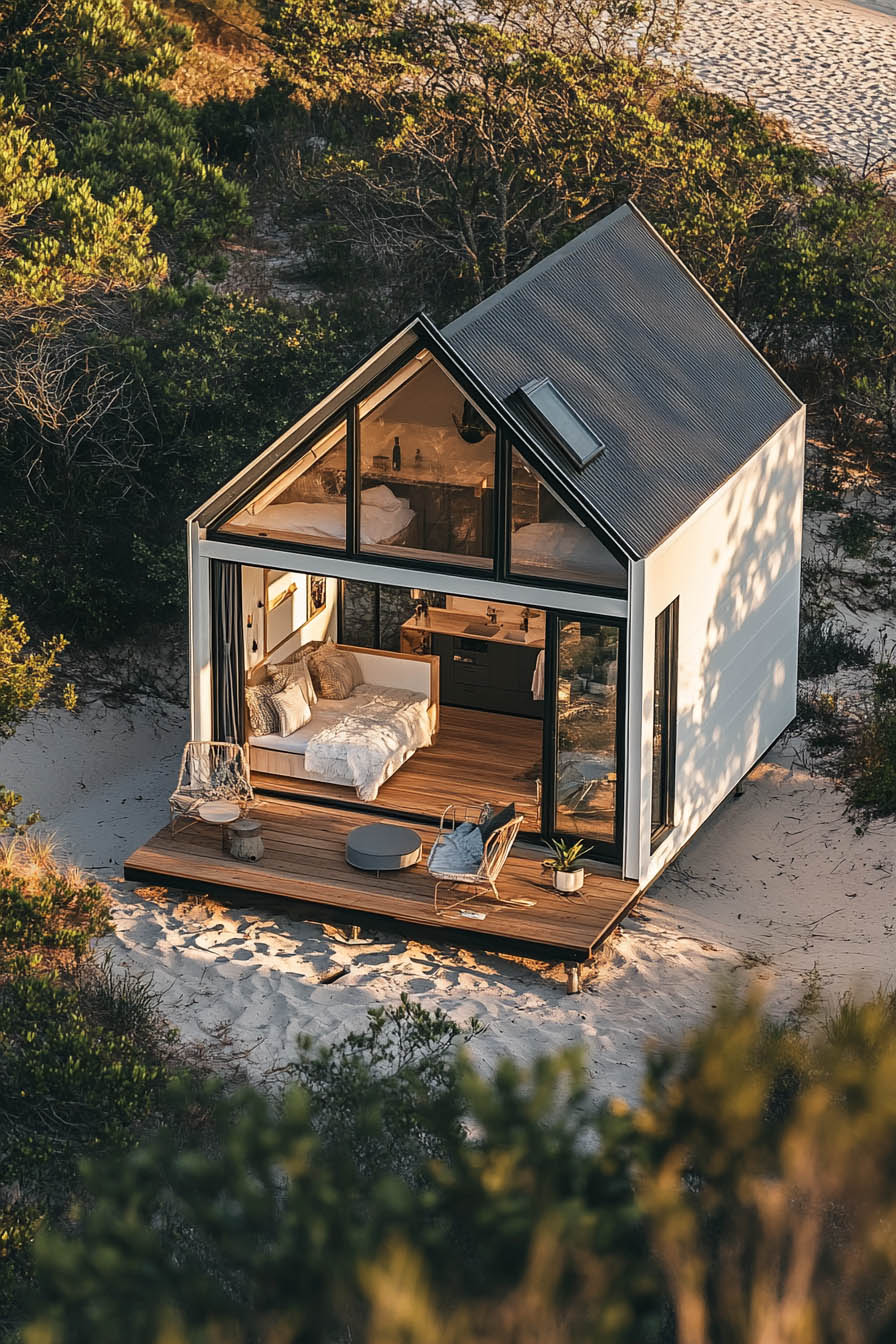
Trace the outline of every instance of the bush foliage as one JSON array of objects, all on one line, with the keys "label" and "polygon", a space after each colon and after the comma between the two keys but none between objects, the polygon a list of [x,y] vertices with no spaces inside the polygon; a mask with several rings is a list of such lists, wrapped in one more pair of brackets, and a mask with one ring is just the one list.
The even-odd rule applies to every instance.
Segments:
[{"label": "bush foliage", "polygon": [[[213,1128],[200,1145],[177,1143],[160,1133],[116,1162],[93,1161],[86,1177],[90,1198],[70,1228],[48,1229],[38,1240],[38,1295],[28,1344],[187,1341],[351,1341],[369,1344],[501,1344],[526,1340],[623,1344],[785,1341],[826,1344],[852,1339],[884,1344],[896,1324],[896,1264],[887,1228],[893,1215],[896,1008],[888,993],[861,1004],[849,997],[825,1017],[812,984],[800,1009],[784,1022],[766,1017],[755,1002],[724,1001],[711,1021],[685,1041],[651,1054],[643,1101],[636,1107],[590,1103],[580,1062],[570,1055],[522,1069],[505,1061],[488,1081],[456,1055],[448,1057],[414,1102],[416,1134],[402,1124],[406,1105],[398,1098],[399,1132],[409,1137],[395,1171],[366,1163],[367,1140],[378,1137],[384,1152],[396,1153],[389,1104],[396,1101],[392,1062],[381,1071],[381,1092],[367,1066],[394,1025],[375,1015],[366,1040],[326,1058],[323,1087],[290,1088],[279,1102],[251,1091],[215,1099]],[[404,1006],[397,1022],[429,1044],[449,1038],[442,1024]],[[333,1142],[318,1106],[323,1100],[356,1118]]]}]

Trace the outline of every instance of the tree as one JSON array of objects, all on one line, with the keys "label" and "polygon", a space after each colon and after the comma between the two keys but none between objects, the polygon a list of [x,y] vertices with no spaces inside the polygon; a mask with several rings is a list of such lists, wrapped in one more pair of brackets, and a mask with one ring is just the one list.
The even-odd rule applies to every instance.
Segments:
[{"label": "tree", "polygon": [[196,135],[194,113],[178,104],[163,84],[174,73],[190,43],[190,29],[169,20],[148,0],[128,5],[119,0],[0,0],[0,72],[43,136],[53,144],[63,169],[79,175],[98,199],[110,204],[123,192],[139,192],[154,216],[154,246],[165,250],[172,274],[189,277],[199,267],[221,270],[220,241],[246,224],[246,193],[218,168],[205,162]]},{"label": "tree", "polygon": [[164,260],[153,255],[149,238],[156,217],[134,187],[114,194],[106,201],[98,200],[85,178],[61,171],[53,144],[37,135],[21,101],[0,98],[0,324],[27,317],[31,322],[42,310],[76,303],[90,293],[145,286],[160,281],[164,274]]},{"label": "tree", "polygon": [[478,20],[460,0],[368,0],[347,10],[335,0],[291,1],[269,7],[267,32],[310,109],[305,143],[298,156],[298,187],[302,207],[313,204],[328,228],[388,272],[446,276],[456,293],[479,299],[626,196],[638,196],[648,173],[672,164],[682,149],[656,106],[662,90],[675,81],[668,71],[650,58],[673,38],[679,17],[675,0],[649,8],[612,1],[596,5],[578,0],[499,0]]}]

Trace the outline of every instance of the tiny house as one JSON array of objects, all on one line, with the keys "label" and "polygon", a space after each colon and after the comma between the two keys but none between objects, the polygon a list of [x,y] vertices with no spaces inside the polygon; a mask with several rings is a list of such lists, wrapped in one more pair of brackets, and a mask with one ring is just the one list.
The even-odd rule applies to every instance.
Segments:
[{"label": "tiny house", "polygon": [[[458,799],[516,801],[530,839],[583,837],[594,856],[641,890],[669,863],[788,725],[795,712],[805,418],[799,401],[638,211],[626,204],[441,330],[417,314],[188,519],[192,737],[246,743],[255,791],[426,822]],[[352,653],[355,680],[317,698],[311,720],[295,726],[269,703],[278,668],[330,643]],[[358,739],[358,674],[381,715],[364,741]]]}]

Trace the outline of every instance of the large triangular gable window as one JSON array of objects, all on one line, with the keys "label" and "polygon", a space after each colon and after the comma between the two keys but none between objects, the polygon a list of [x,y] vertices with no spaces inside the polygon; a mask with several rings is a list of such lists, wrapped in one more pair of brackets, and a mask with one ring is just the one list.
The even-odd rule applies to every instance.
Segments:
[{"label": "large triangular gable window", "polygon": [[347,459],[345,420],[343,416],[331,428],[312,441],[291,466],[262,488],[241,511],[222,525],[222,531],[234,534],[344,550],[346,545],[347,507],[346,491]]},{"label": "large triangular gable window", "polygon": [[419,558],[428,562],[490,569],[493,562],[493,521],[496,429],[448,375],[428,350],[422,350],[359,403],[360,545],[362,551],[408,560]]},{"label": "large triangular gable window", "polygon": [[515,576],[541,578],[605,587],[625,589],[627,582],[626,569],[592,531],[578,521],[515,448],[511,457],[510,569]]}]

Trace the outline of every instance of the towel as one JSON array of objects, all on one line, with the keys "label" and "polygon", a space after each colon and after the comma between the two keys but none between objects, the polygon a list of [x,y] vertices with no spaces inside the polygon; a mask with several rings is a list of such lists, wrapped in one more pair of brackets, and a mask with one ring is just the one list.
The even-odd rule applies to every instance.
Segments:
[{"label": "towel", "polygon": [[534,669],[531,687],[531,694],[534,700],[544,700],[545,662],[545,652],[543,648],[538,654]]}]

